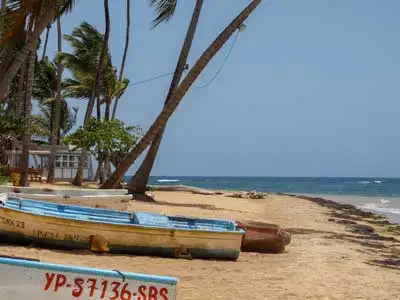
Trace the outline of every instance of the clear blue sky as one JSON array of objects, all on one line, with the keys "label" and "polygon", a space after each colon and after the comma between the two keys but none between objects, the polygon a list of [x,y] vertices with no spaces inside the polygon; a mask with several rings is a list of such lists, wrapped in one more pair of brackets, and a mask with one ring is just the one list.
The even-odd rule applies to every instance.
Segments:
[{"label": "clear blue sky", "polygon": [[[241,33],[230,58],[219,77],[207,89],[192,88],[170,121],[152,175],[302,176],[400,176],[400,91],[399,87],[400,53],[400,0],[265,0],[247,22],[247,29]],[[125,75],[133,82],[173,70],[195,1],[180,0],[175,17],[169,22],[152,31],[150,25],[153,16],[147,0],[132,1],[132,23],[131,42]],[[149,83],[131,87],[123,97],[119,111],[120,119],[131,124],[138,124],[147,129],[161,109],[170,81],[169,77]],[[219,32],[250,0],[206,0],[190,60],[191,65]],[[70,33],[73,27],[85,20],[104,30],[103,1],[77,0],[75,10],[63,19],[63,33]],[[119,67],[122,54],[125,34],[125,0],[110,1],[112,30],[110,43],[114,64]],[[221,64],[230,45],[230,41],[197,81],[195,87],[204,84],[213,76]],[[51,34],[49,54],[54,53],[56,45],[55,29]],[[85,106],[81,105],[79,120],[83,118]],[[65,42],[64,49],[68,51],[69,47]]]}]

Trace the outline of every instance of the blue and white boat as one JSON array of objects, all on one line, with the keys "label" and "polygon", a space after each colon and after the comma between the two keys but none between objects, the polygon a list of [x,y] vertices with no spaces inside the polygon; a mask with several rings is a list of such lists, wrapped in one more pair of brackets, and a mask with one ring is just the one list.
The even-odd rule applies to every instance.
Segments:
[{"label": "blue and white boat", "polygon": [[4,258],[0,257],[0,299],[14,300],[29,299],[52,300],[57,299],[61,300],[80,299],[84,300],[89,299],[127,299],[131,300],[142,299],[176,300],[177,278],[123,272],[82,267],[77,267],[45,263],[21,259]]},{"label": "blue and white boat", "polygon": [[0,208],[0,238],[19,243],[30,243],[47,246],[74,249],[89,249],[96,252],[126,253],[185,258],[219,259],[236,260],[240,254],[241,244],[245,231],[237,227],[236,221],[224,220],[192,218],[145,212],[128,212],[61,204],[32,200],[20,199],[9,197]]}]

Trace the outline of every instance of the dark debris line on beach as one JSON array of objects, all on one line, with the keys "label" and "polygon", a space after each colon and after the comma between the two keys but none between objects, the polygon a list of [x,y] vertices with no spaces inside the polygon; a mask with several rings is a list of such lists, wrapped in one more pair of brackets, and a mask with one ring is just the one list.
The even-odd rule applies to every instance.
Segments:
[{"label": "dark debris line on beach", "polygon": [[367,248],[366,252],[370,254],[372,253],[381,257],[378,259],[372,259],[366,262],[368,264],[393,269],[400,270],[400,241],[394,237],[384,236],[377,233],[374,227],[368,225],[357,223],[361,222],[377,226],[385,227],[385,230],[392,235],[400,235],[400,225],[391,223],[384,216],[364,211],[352,205],[338,203],[324,198],[287,194],[279,193],[282,195],[298,198],[310,201],[319,205],[330,209],[328,221],[344,225],[345,229],[348,234],[341,234],[330,232],[311,231],[306,232],[300,229],[287,229],[293,234],[322,233],[328,235],[324,236],[329,239],[339,239],[358,244]]}]

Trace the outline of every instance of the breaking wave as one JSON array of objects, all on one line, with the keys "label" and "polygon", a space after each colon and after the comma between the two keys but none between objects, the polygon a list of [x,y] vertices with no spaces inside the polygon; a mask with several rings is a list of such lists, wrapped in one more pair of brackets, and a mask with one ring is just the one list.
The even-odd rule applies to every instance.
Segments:
[{"label": "breaking wave", "polygon": [[368,184],[371,182],[369,181],[358,181],[359,184]]},{"label": "breaking wave", "polygon": [[390,200],[382,199],[379,200],[381,204],[386,205],[386,204],[390,204],[392,202]]},{"label": "breaking wave", "polygon": [[380,184],[383,182],[379,180],[370,181],[364,180],[362,180],[357,182],[360,184],[369,184],[371,183]]},{"label": "breaking wave", "polygon": [[373,203],[366,203],[368,204],[364,204],[360,205],[360,208],[364,209],[369,210],[380,213],[395,214],[400,214],[400,209],[398,208],[389,207],[385,207],[381,205]]},{"label": "breaking wave", "polygon": [[160,183],[165,182],[178,182],[181,180],[175,179],[158,179],[157,182],[162,182]]}]

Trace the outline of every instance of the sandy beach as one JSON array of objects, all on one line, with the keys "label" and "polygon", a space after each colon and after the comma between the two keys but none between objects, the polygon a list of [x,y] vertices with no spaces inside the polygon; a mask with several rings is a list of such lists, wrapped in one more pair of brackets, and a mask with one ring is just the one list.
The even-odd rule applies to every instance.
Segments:
[{"label": "sandy beach", "polygon": [[253,220],[281,225],[292,234],[292,240],[283,254],[273,254],[241,253],[237,262],[169,259],[139,256],[95,255],[88,251],[64,251],[5,245],[0,245],[0,254],[39,258],[41,261],[152,274],[167,275],[179,278],[178,299],[252,299],[256,300],[275,299],[381,299],[400,299],[400,230],[381,217],[361,212],[344,205],[338,205],[320,200],[303,199],[284,195],[270,195],[265,199],[252,200],[231,198],[218,195],[197,195],[185,192],[154,192],[157,204],[134,201],[102,201],[94,199],[84,203],[73,203],[127,210],[141,210],[202,217],[229,218],[237,220]]}]

